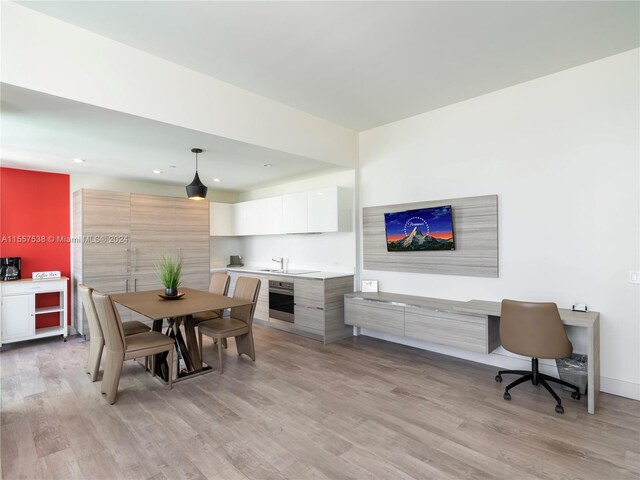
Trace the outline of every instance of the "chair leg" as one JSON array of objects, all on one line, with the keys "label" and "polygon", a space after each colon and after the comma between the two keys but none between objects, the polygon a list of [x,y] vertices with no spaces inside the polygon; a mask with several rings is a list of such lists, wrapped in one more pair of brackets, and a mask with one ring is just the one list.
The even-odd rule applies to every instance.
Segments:
[{"label": "chair leg", "polygon": [[107,400],[110,404],[114,404],[116,399],[119,382],[123,366],[123,359],[118,359],[121,361],[108,361],[109,364],[105,366],[105,370],[102,383],[102,390],[107,396]]},{"label": "chair leg", "polygon": [[552,388],[546,381],[546,380],[541,378],[540,380],[539,378],[539,383],[549,392],[556,401],[558,405],[561,405],[561,400],[560,398]]},{"label": "chair leg", "polygon": [[533,375],[530,372],[525,375],[517,379],[510,384],[505,388],[505,393],[508,393],[509,390],[525,382],[533,379]]},{"label": "chair leg", "polygon": [[90,377],[92,382],[96,381],[98,376],[101,359],[104,347],[104,339],[100,338],[100,340],[94,339],[90,339],[89,356],[86,370]]},{"label": "chair leg", "polygon": [[220,370],[220,374],[223,374],[223,348],[222,343],[220,340],[217,342],[218,348],[219,366]]},{"label": "chair leg", "polygon": [[[151,358],[151,363],[152,377],[154,377],[156,376],[155,363],[156,356],[155,354],[150,356]],[[148,356],[146,357],[145,358],[145,364],[147,363],[149,356]]]},{"label": "chair leg", "polygon": [[553,377],[545,374],[540,374],[540,378],[550,382],[556,383],[573,389],[576,391],[574,392],[579,392],[579,388],[575,385],[558,378]]},{"label": "chair leg", "polygon": [[252,334],[251,332],[245,334],[235,337],[236,344],[239,356],[244,353],[250,357],[255,362],[255,352]]},{"label": "chair leg", "polygon": [[[173,344],[170,348],[169,353],[169,365],[173,366],[174,348]],[[169,382],[169,388],[171,391],[172,387],[172,376],[173,370],[171,367],[169,370],[168,380]]]}]

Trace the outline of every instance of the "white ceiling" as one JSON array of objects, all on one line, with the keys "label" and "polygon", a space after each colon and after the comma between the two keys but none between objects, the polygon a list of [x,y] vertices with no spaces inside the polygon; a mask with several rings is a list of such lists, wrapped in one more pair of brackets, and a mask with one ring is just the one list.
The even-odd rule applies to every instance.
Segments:
[{"label": "white ceiling", "polygon": [[[66,173],[77,173],[110,176],[134,180],[186,185],[194,178],[195,156],[190,150],[195,146],[205,151],[199,155],[199,176],[210,189],[231,190],[249,190],[253,187],[280,182],[284,178],[312,175],[337,170],[334,165],[236,141],[77,102],[9,85],[1,84],[0,89],[2,116],[0,137],[2,148],[2,166]],[[74,157],[86,160],[81,164],[73,163]],[[162,174],[154,174],[153,169],[162,170]],[[220,179],[220,183],[213,183],[215,177]]]},{"label": "white ceiling", "polygon": [[27,1],[23,5],[123,43],[355,130],[371,128],[634,48],[640,44],[639,1],[439,1],[335,2],[101,1]]},{"label": "white ceiling", "polygon": [[[355,130],[371,128],[640,46],[640,2],[553,1],[341,2],[79,1],[18,2],[35,10]],[[193,178],[194,158],[189,149],[199,147],[206,151],[200,156],[200,177],[210,188],[242,190],[335,170],[336,166],[3,84],[1,88],[2,106],[2,165],[70,173],[78,172],[185,185]],[[79,165],[71,162],[77,156],[87,161]],[[152,169],[162,169],[162,175],[153,175]],[[223,181],[213,184],[215,176]]]}]

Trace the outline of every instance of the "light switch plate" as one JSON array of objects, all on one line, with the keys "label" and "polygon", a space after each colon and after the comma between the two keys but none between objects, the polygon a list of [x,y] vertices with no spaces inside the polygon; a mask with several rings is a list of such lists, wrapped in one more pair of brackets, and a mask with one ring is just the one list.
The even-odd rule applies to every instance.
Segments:
[{"label": "light switch plate", "polygon": [[632,283],[640,283],[640,271],[629,271],[629,282]]}]

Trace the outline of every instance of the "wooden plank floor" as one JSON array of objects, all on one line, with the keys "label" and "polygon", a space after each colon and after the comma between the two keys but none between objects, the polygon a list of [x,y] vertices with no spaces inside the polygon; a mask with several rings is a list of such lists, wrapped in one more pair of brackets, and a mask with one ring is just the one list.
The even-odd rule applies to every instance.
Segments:
[{"label": "wooden plank floor", "polygon": [[[554,402],[546,393],[529,384],[515,389],[511,403],[502,400],[502,386],[494,382],[495,368],[363,337],[328,345],[259,326],[255,329],[257,361],[237,357],[233,340],[226,354],[225,375],[215,372],[175,384],[171,392],[134,362],[125,363],[117,404],[109,406],[100,394],[100,382],[91,383],[83,368],[89,344],[73,337],[66,344],[55,338],[5,346],[0,356],[1,416],[1,466],[3,479],[201,479],[469,479],[638,479],[640,475],[640,402],[602,394],[595,416],[586,413],[586,400],[574,401],[563,391],[564,416],[554,414]],[[210,343],[204,356],[216,365]]]}]

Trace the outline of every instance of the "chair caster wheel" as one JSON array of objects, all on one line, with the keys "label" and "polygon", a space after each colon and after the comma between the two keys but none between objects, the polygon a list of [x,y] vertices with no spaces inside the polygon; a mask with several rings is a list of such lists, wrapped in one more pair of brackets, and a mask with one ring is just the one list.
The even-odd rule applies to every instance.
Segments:
[{"label": "chair caster wheel", "polygon": [[503,395],[504,400],[510,401],[511,400],[511,396],[509,392],[505,392]]},{"label": "chair caster wheel", "polygon": [[502,379],[501,375],[496,375],[495,377],[495,381],[499,383],[503,382],[502,381]]},{"label": "chair caster wheel", "polygon": [[581,394],[578,392],[572,392],[571,395],[572,398],[576,400],[580,400],[581,398]]},{"label": "chair caster wheel", "polygon": [[563,414],[564,413],[564,409],[562,405],[558,404],[555,408],[555,412],[559,414]]}]

